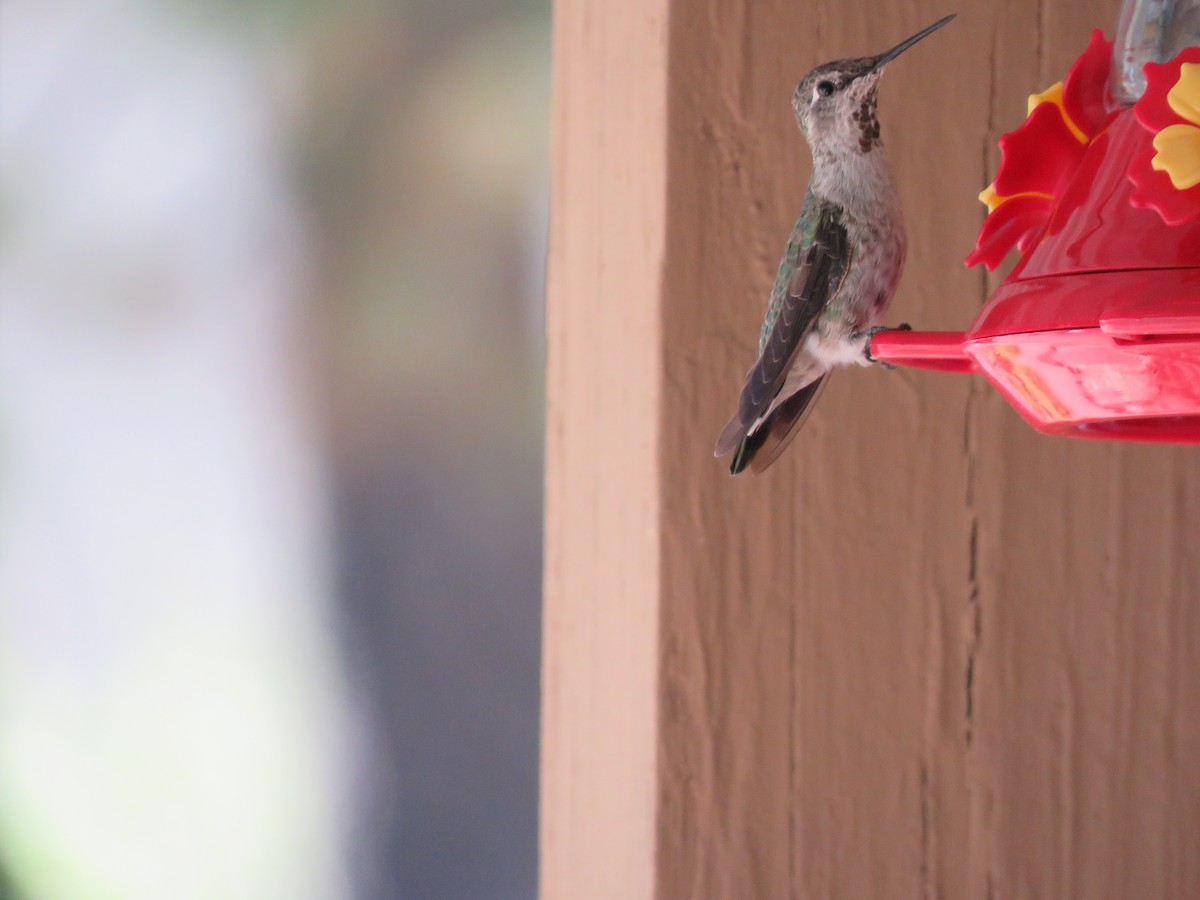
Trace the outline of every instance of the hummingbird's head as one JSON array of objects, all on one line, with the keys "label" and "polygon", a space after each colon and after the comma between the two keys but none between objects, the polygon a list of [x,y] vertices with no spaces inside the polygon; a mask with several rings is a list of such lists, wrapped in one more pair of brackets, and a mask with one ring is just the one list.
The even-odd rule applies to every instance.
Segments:
[{"label": "hummingbird's head", "polygon": [[843,158],[847,155],[869,153],[879,142],[879,125],[876,116],[876,102],[878,85],[886,65],[913,45],[954,18],[953,13],[885,52],[876,56],[842,60],[826,63],[809,72],[800,82],[793,96],[793,104],[800,129],[808,141],[815,157]]},{"label": "hummingbird's head", "polygon": [[848,153],[867,153],[879,142],[879,127],[875,112],[877,91],[882,69],[874,66],[875,57],[858,59],[839,60],[818,66],[801,80],[793,96],[793,104],[799,126],[815,154],[836,156]]}]

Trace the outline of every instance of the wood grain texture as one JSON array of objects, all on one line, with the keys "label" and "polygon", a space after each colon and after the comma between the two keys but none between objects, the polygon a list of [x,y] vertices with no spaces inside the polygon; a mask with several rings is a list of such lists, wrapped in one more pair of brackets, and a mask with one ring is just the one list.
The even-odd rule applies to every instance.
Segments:
[{"label": "wood grain texture", "polygon": [[[811,162],[787,104],[795,81],[819,61],[880,51],[945,13],[931,4],[902,13],[874,4],[869,15],[848,16],[839,4],[713,4],[673,9],[671,161],[667,320],[677,323],[667,351],[663,420],[664,488],[688,505],[664,516],[664,640],[663,793],[681,795],[699,810],[694,820],[659,832],[662,897],[836,897],[915,896],[966,890],[969,796],[962,744],[971,521],[964,493],[969,468],[964,439],[971,382],[924,373],[860,370],[835,373],[820,405],[784,460],[759,480],[732,480],[687,449],[721,414],[723,401],[753,355],[751,340],[782,244],[801,201]],[[989,73],[971,68],[981,23],[966,10],[952,26],[889,68],[879,96],[883,138],[909,220],[910,262],[890,318],[929,328],[963,326],[980,303],[982,283],[960,265],[981,217],[972,197],[979,191]],[[695,795],[705,796],[721,821],[705,822]],[[687,222],[718,223],[697,236]],[[672,720],[666,712],[681,705],[690,717]],[[685,673],[705,672],[704,689]]]},{"label": "wood grain texture", "polygon": [[[708,452],[751,363],[773,273],[801,199],[811,163],[788,106],[793,84],[817,62],[880,51],[949,11],[928,0],[903,5],[772,0],[675,0],[597,5],[561,0],[556,9],[556,176],[550,275],[542,893],[545,898],[1200,897],[1200,696],[1200,562],[1190,548],[1200,522],[1200,451],[1078,442],[1036,436],[982,380],[917,371],[838,371],[800,438],[764,477],[731,479]],[[909,264],[889,319],[927,329],[966,327],[997,280],[962,266],[984,212],[974,198],[997,166],[996,139],[1023,119],[1025,96],[1061,78],[1096,26],[1113,31],[1117,0],[989,0],[959,11],[959,19],[888,68],[878,110],[909,227]]]}]

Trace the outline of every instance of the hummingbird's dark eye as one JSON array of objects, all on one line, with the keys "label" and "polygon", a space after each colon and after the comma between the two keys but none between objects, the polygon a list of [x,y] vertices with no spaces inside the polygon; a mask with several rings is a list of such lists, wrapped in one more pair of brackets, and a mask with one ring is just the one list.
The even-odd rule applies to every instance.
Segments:
[{"label": "hummingbird's dark eye", "polygon": [[827,80],[819,82],[816,88],[818,94],[822,97],[829,97],[835,92],[835,86],[833,82]]}]

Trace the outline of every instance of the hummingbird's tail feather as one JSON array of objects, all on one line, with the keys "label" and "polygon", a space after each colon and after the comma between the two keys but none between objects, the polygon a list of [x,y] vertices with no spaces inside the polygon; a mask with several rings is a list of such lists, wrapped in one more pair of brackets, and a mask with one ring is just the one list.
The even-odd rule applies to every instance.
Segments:
[{"label": "hummingbird's tail feather", "polygon": [[807,419],[830,374],[826,372],[779,404],[756,430],[741,440],[731,463],[730,474],[737,475],[748,466],[754,474],[758,474],[766,470],[781,454]]},{"label": "hummingbird's tail feather", "polygon": [[738,446],[730,465],[730,475],[740,474],[747,466],[767,433],[767,425],[743,439]]},{"label": "hummingbird's tail feather", "polygon": [[745,438],[748,431],[751,426],[742,422],[740,410],[731,417],[719,436],[714,452],[714,456],[719,457],[724,455],[734,449]]}]

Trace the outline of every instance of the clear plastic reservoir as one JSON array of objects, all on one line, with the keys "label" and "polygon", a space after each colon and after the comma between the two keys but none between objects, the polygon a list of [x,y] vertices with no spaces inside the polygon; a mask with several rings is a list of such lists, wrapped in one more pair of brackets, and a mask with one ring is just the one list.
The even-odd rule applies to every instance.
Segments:
[{"label": "clear plastic reservoir", "polygon": [[1200,46],[1200,0],[1126,0],[1120,15],[1114,45],[1110,82],[1116,107],[1126,107],[1135,103],[1145,90],[1146,84],[1143,67],[1148,62],[1167,62],[1188,46]]}]

